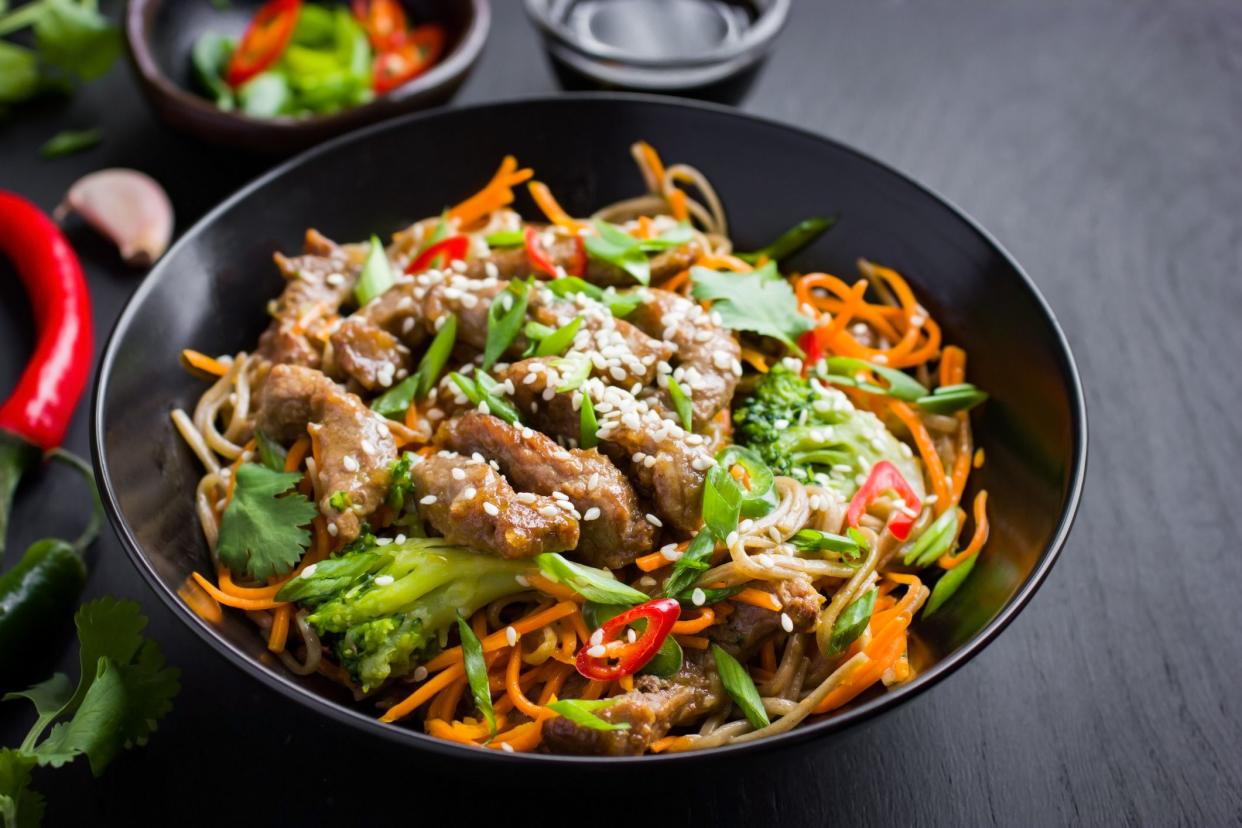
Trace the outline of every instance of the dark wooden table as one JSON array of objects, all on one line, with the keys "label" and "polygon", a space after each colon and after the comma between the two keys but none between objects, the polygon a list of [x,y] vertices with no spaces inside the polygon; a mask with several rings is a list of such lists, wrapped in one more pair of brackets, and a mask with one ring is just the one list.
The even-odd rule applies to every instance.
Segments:
[{"label": "dark wooden table", "polygon": [[[1064,324],[1084,375],[1092,420],[1088,494],[1069,545],[1041,592],[999,640],[944,684],[864,728],[823,744],[704,772],[679,772],[640,783],[475,774],[355,738],[257,685],[199,642],[148,592],[110,532],[98,546],[88,592],[135,597],[150,614],[152,631],[184,673],[184,690],[146,749],[126,754],[98,781],[83,764],[37,776],[49,799],[49,824],[434,824],[443,820],[509,822],[523,805],[545,803],[557,816],[652,817],[675,824],[1027,824],[1116,823],[1220,825],[1242,822],[1242,639],[1238,607],[1242,434],[1238,419],[1242,325],[1242,6],[1232,1],[833,3],[803,0],[743,108],[817,130],[862,148],[928,184],[978,218],[1025,264]],[[149,171],[171,191],[181,230],[264,165],[196,145],[154,123],[124,66],[69,101],[38,105],[0,128],[0,184],[51,208],[71,181],[90,169],[121,164]],[[553,92],[557,87],[516,0],[497,0],[492,40],[458,104]],[[89,273],[100,341],[140,278],[88,232],[72,233]],[[81,507],[72,483],[50,475],[24,491],[16,549],[42,527],[73,523]],[[32,326],[7,270],[0,279],[0,389],[12,386],[28,348]],[[105,145],[55,163],[38,160],[36,147],[59,128],[97,124],[107,130]],[[0,736],[14,745],[28,724],[24,709],[0,705]],[[87,452],[85,405],[75,421],[69,445]]]}]

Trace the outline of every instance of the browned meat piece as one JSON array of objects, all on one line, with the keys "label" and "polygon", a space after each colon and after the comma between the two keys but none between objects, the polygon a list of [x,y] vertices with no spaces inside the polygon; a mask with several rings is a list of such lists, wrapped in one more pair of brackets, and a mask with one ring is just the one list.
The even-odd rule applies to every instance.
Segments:
[{"label": "browned meat piece", "polygon": [[366,391],[373,392],[388,388],[408,375],[410,363],[410,351],[392,334],[360,317],[353,316],[345,320],[330,337],[332,362],[336,368],[359,383]]},{"label": "browned meat piece", "polygon": [[690,723],[718,709],[727,699],[716,672],[713,659],[709,652],[687,650],[681,671],[668,679],[640,675],[636,680],[634,690],[620,696],[617,702],[595,713],[609,722],[627,722],[631,727],[626,730],[602,731],[585,728],[559,717],[546,721],[543,731],[544,742],[555,752],[583,755],[637,755],[646,751],[654,741],[665,736],[672,727]]},{"label": "browned meat piece", "polygon": [[[626,318],[644,332],[673,346],[673,377],[692,400],[695,430],[702,429],[719,411],[730,403],[740,375],[740,346],[731,332],[712,321],[711,315],[694,302],[675,293],[656,289],[648,289],[648,299]],[[667,380],[661,377],[658,397],[666,408],[672,408],[667,389]]]},{"label": "browned meat piece", "polygon": [[436,444],[463,454],[475,452],[496,461],[509,481],[520,490],[567,499],[581,516],[580,535],[575,556],[591,565],[616,569],[631,563],[637,556],[650,550],[654,541],[654,527],[643,518],[645,512],[625,477],[608,458],[593,450],[565,449],[543,434],[532,429],[512,426],[494,416],[473,412],[443,423],[436,434]]},{"label": "browned meat piece", "polygon": [[[707,470],[715,463],[702,435],[687,433],[680,425],[623,389],[607,385],[592,377],[582,384],[581,391],[590,394],[599,425],[597,436],[605,453],[611,457],[641,492],[648,495],[659,518],[684,534],[695,532],[701,524],[701,504],[703,484]],[[511,397],[525,421],[550,434],[575,441],[579,439],[580,420],[573,393],[548,393],[551,368],[544,360],[534,359],[513,363],[500,379],[512,381],[514,392]]]},{"label": "browned meat piece", "polygon": [[507,287],[507,282],[499,280],[473,280],[450,270],[424,272],[397,285],[359,311],[356,315],[400,338],[404,343],[413,348],[435,333],[438,321],[451,313],[457,315],[457,340],[479,350],[486,344],[488,309],[493,298]]},{"label": "browned meat piece", "polygon": [[806,579],[789,579],[780,581],[756,584],[756,588],[775,593],[782,606],[780,613],[740,602],[734,602],[734,611],[721,623],[706,629],[705,635],[741,660],[750,658],[771,634],[782,631],[782,614],[788,615],[795,632],[809,632],[814,629],[823,598]]},{"label": "browned meat piece", "polygon": [[285,289],[272,308],[273,322],[260,338],[257,353],[273,363],[318,367],[321,360],[322,343],[326,338],[330,318],[349,297],[360,268],[359,251],[337,245],[313,230],[308,230],[305,242],[306,254],[291,259],[279,253],[275,254],[275,261],[287,281]]},{"label": "browned meat piece", "polygon": [[[319,462],[317,469],[320,512],[327,518],[330,533],[346,543],[359,535],[362,521],[382,505],[388,492],[390,468],[397,456],[396,446],[385,420],[366,407],[356,395],[346,392],[319,371],[300,366],[275,365],[260,391],[257,419],[257,428],[277,440],[288,442],[309,431]],[[350,506],[344,510],[336,510],[329,502],[335,492],[346,492]]]},{"label": "browned meat piece", "polygon": [[503,476],[484,461],[481,455],[466,456],[441,450],[418,463],[410,470],[420,511],[449,541],[508,558],[527,558],[545,552],[560,552],[573,549],[579,541],[579,524],[569,503],[559,506],[554,498],[527,493],[516,493]]}]

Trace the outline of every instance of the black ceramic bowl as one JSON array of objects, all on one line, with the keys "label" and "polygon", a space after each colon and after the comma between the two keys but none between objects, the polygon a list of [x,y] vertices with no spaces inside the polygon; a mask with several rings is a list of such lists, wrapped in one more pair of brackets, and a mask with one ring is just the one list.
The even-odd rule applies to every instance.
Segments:
[{"label": "black ceramic bowl", "polygon": [[506,152],[533,167],[573,214],[581,214],[642,189],[627,150],[633,139],[646,138],[668,158],[695,164],[719,188],[739,246],[754,249],[805,216],[839,213],[839,225],[791,261],[791,266],[853,274],[856,257],[867,256],[901,270],[944,328],[945,338],[969,350],[971,379],[993,395],[977,417],[977,437],[988,458],[970,484],[990,490],[991,540],[964,588],[929,622],[915,625],[929,664],[913,682],[772,739],[707,752],[718,756],[820,738],[898,704],[945,677],[993,639],[1027,602],[1051,567],[1069,531],[1085,476],[1086,426],[1082,390],[1069,348],[1047,305],[1019,266],[974,222],[907,178],[844,146],[806,132],[711,106],[623,94],[530,100],[419,115],[371,128],[324,145],[285,164],[235,194],[183,235],[137,291],[115,327],[100,368],[92,429],[94,458],[110,516],[135,566],[175,614],[229,661],[264,684],[342,723],[419,749],[479,761],[651,763],[696,761],[695,753],[619,759],[585,759],[479,751],[381,723],[327,680],[293,676],[269,656],[256,629],[239,613],[229,612],[218,626],[206,623],[184,606],[175,591],[193,569],[209,572],[209,555],[192,508],[200,466],[169,423],[172,407],[191,408],[204,386],[181,369],[177,354],[183,346],[214,354],[251,348],[265,324],[265,305],[283,286],[271,259],[273,250],[297,250],[308,225],[343,241],[396,230],[453,202],[488,178]]},{"label": "black ceramic bowl", "polygon": [[325,115],[260,119],[220,110],[196,88],[190,55],[197,38],[207,30],[240,36],[262,2],[258,0],[233,0],[220,9],[205,0],[129,0],[125,18],[125,35],[129,54],[144,93],[160,118],[177,129],[213,143],[265,154],[284,154],[303,149],[357,127],[444,103],[456,92],[479,57],[491,25],[489,0],[402,0],[413,22],[437,22],[445,27],[447,34],[444,56],[430,70],[401,87],[366,104]]}]

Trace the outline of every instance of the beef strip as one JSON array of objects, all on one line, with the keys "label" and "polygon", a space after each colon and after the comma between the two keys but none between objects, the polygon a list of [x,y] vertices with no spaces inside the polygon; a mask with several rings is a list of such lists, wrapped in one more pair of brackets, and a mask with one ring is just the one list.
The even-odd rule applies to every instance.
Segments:
[{"label": "beef strip", "polygon": [[[642,675],[636,680],[634,690],[621,695],[616,703],[597,712],[605,721],[630,723],[628,730],[602,731],[582,727],[563,718],[550,719],[543,728],[544,743],[556,752],[586,755],[637,755],[646,751],[654,741],[666,735],[672,727],[690,724],[715,711],[729,702],[716,673],[714,660],[709,651],[687,651],[681,670],[667,679]],[[751,658],[767,638],[781,629],[781,614],[747,604],[733,603],[734,610],[722,623],[706,629],[706,635],[741,661]],[[782,612],[790,617],[796,631],[808,632],[813,629],[822,598],[807,579],[792,579],[759,585],[762,589],[775,592],[782,604]]]},{"label": "beef strip", "polygon": [[579,541],[579,523],[568,503],[561,507],[554,498],[527,493],[516,493],[507,480],[478,454],[468,456],[441,450],[411,467],[411,473],[420,512],[447,540],[506,558],[527,558],[545,552],[560,552],[573,549]]},{"label": "beef strip", "polygon": [[430,271],[405,279],[361,309],[355,315],[401,339],[408,347],[415,348],[437,331],[437,321],[451,313],[457,316],[457,341],[478,350],[482,350],[486,343],[488,309],[493,298],[507,287],[507,282],[496,279],[470,279],[450,269],[443,271]]},{"label": "beef strip", "polygon": [[[732,333],[713,321],[710,313],[706,312],[696,303],[675,293],[650,288],[646,293],[648,298],[626,319],[645,333],[670,345],[673,352],[673,377],[692,402],[694,428],[700,431],[719,411],[730,404],[740,373],[740,346]],[[666,409],[673,409],[666,380],[662,378],[657,396]]]},{"label": "beef strip", "polygon": [[519,489],[543,495],[563,494],[582,517],[575,557],[591,565],[617,569],[630,563],[639,555],[651,549],[654,541],[654,527],[643,518],[645,512],[626,478],[607,457],[595,450],[565,449],[543,434],[532,429],[509,425],[495,416],[472,412],[443,423],[435,435],[438,446],[462,453],[478,452],[483,456],[496,461],[509,481]]},{"label": "beef strip", "polygon": [[361,265],[361,257],[357,248],[338,246],[315,231],[308,229],[305,241],[305,255],[289,258],[278,252],[273,258],[287,282],[284,291],[271,307],[272,322],[259,339],[258,354],[273,363],[302,365],[315,368],[321,364],[322,343],[327,337],[330,319],[349,297]]},{"label": "beef strip", "polygon": [[410,350],[392,334],[360,317],[350,316],[330,335],[331,357],[325,366],[352,378],[367,392],[376,392],[388,388],[408,375],[410,368]]},{"label": "beef strip", "polygon": [[[328,521],[329,531],[345,543],[359,536],[362,521],[383,504],[389,487],[389,471],[397,455],[396,444],[384,419],[367,408],[356,395],[347,392],[319,371],[301,366],[280,364],[272,368],[259,394],[257,428],[269,437],[287,443],[308,432],[313,442],[319,462],[316,470],[321,498],[318,508]],[[334,509],[329,500],[337,491],[348,494],[349,506],[343,510]]]}]

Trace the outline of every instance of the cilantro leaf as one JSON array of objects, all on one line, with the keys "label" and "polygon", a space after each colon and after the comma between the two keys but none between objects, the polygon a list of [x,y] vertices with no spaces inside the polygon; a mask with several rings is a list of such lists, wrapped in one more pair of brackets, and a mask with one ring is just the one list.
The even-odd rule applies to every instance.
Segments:
[{"label": "cilantro leaf", "polygon": [[778,339],[799,356],[804,355],[796,342],[797,337],[815,327],[810,320],[798,313],[798,303],[792,289],[779,273],[773,261],[750,273],[723,273],[696,266],[690,271],[693,284],[692,294],[696,299],[712,301],[712,310],[720,314],[723,324],[731,329],[750,331]]},{"label": "cilantro leaf", "polygon": [[35,754],[40,764],[59,767],[82,754],[86,754],[94,775],[98,776],[121,748],[121,732],[125,711],[126,695],[124,682],[118,669],[110,658],[99,658],[84,698],[72,718],[53,727],[48,736],[37,748]]},{"label": "cilantro leaf", "polygon": [[144,641],[142,633],[148,623],[136,602],[103,597],[82,606],[74,616],[80,645],[80,677],[77,690],[57,714],[74,715],[87,695],[101,659],[108,659],[117,664],[128,664],[134,657]]},{"label": "cilantro leaf", "polygon": [[121,52],[121,42],[119,30],[94,8],[94,4],[79,3],[72,0],[45,0],[42,12],[34,24],[34,35],[40,56],[45,62],[88,81],[98,78],[107,72]]},{"label": "cilantro leaf", "polygon": [[286,573],[296,564],[310,541],[310,532],[303,527],[316,516],[316,508],[303,495],[295,493],[279,498],[301,478],[299,472],[279,473],[253,463],[244,463],[237,470],[233,497],[222,517],[217,551],[222,561],[235,573],[245,572],[248,576],[261,581],[273,576]]},{"label": "cilantro leaf", "polygon": [[43,797],[29,788],[31,771],[35,764],[34,758],[23,752],[6,748],[0,750],[0,824],[8,828],[32,828],[41,822],[44,808]]}]

